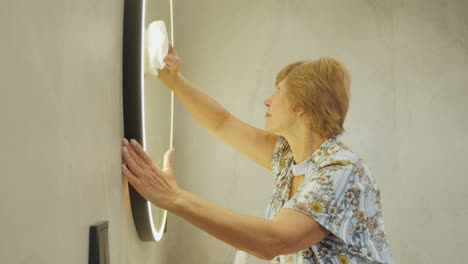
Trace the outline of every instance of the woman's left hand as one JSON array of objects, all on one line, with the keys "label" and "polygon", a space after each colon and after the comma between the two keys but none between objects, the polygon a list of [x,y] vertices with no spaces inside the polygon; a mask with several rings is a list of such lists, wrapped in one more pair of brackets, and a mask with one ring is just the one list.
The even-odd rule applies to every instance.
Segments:
[{"label": "woman's left hand", "polygon": [[172,166],[174,149],[168,150],[165,154],[163,168],[161,169],[156,166],[150,157],[136,140],[132,139],[130,143],[125,138],[122,140],[123,144],[122,153],[124,161],[122,165],[122,174],[139,193],[147,200],[159,207],[166,210],[171,207],[181,192],[183,190],[177,185]]}]

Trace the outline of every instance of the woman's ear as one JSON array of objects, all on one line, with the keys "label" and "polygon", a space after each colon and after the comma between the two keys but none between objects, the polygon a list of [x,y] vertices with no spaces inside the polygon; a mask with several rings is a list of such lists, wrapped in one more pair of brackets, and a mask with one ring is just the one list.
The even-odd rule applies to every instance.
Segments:
[{"label": "woman's ear", "polygon": [[295,106],[293,110],[293,112],[295,112],[298,116],[302,116],[305,112],[305,109],[299,106]]}]

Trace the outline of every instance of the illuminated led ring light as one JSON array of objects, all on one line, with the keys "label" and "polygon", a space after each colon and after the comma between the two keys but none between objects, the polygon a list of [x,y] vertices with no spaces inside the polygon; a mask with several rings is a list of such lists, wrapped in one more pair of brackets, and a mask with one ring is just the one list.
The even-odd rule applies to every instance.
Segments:
[{"label": "illuminated led ring light", "polygon": [[[123,49],[122,53],[123,59],[122,71],[123,77],[123,103],[124,125],[124,137],[128,139],[134,139],[141,143],[146,152],[145,120],[144,111],[144,88],[145,84],[144,77],[144,64],[145,22],[145,14],[146,0],[125,0],[124,9],[124,20]],[[133,217],[138,235],[142,241],[159,241],[166,230],[167,214],[166,209],[164,212],[161,226],[155,228],[151,203],[144,199],[129,183],[129,193]],[[172,91],[171,96],[171,106],[170,149],[173,145],[173,118],[174,94]],[[173,29],[173,9],[172,0],[170,0],[171,36],[171,42],[174,46]]]}]

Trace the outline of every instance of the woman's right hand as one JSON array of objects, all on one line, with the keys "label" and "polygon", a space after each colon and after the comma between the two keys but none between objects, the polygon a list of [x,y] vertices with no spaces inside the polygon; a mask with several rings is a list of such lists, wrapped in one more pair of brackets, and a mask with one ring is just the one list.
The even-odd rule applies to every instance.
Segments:
[{"label": "woman's right hand", "polygon": [[[157,69],[158,73],[158,77],[164,84],[170,88],[171,88],[171,85],[175,83],[180,76],[179,77],[180,60],[178,56],[176,51],[170,42],[169,43],[169,49],[168,54],[163,60],[166,64],[164,68],[162,69]],[[145,77],[155,78],[154,77],[156,76],[152,75],[148,76],[149,75],[145,75]]]}]

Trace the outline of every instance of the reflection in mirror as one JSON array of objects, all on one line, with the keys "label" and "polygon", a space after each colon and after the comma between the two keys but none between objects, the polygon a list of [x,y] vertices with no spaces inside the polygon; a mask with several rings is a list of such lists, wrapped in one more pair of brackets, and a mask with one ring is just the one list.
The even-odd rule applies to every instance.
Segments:
[{"label": "reflection in mirror", "polygon": [[[146,78],[144,82],[144,138],[147,153],[151,156],[154,162],[159,168],[163,168],[163,157],[166,151],[172,147],[172,95],[172,91],[156,78]],[[172,31],[170,4],[170,0],[146,0],[146,9],[145,30],[154,20],[164,20],[166,27],[168,33]],[[157,235],[156,239],[161,236],[166,223],[167,211],[160,208],[154,205],[150,204],[153,226],[160,230],[156,230]],[[172,44],[172,38],[169,39]]]},{"label": "reflection in mirror", "polygon": [[[123,94],[124,116],[124,138],[137,140],[151,157],[156,166],[163,168],[163,157],[165,152],[172,147],[173,96],[172,91],[156,78],[144,78],[144,48],[146,28],[155,20],[164,20],[169,37],[169,41],[173,44],[172,15],[172,0],[125,0],[123,54]],[[130,197],[133,217],[138,234],[142,241],[159,241],[166,230],[167,211],[156,206],[147,201],[129,184]]]}]

